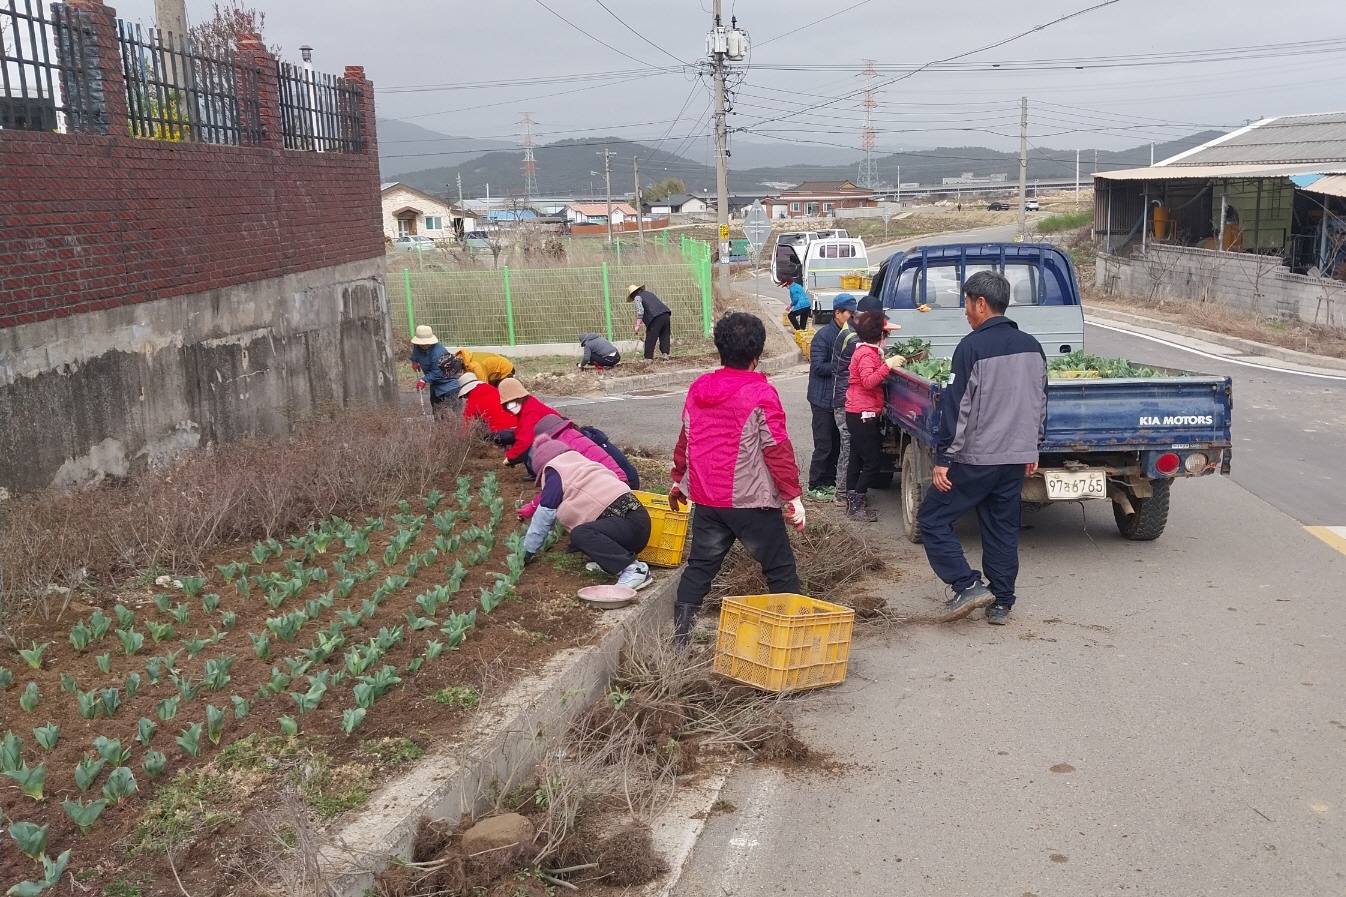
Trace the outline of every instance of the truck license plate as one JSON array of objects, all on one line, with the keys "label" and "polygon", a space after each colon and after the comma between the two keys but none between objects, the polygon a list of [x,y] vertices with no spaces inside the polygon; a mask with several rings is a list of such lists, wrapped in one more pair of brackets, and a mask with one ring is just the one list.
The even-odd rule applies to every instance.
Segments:
[{"label": "truck license plate", "polygon": [[1043,473],[1049,499],[1054,500],[1073,500],[1094,498],[1101,499],[1106,497],[1106,475],[1104,471],[1095,470],[1075,471],[1045,470]]}]

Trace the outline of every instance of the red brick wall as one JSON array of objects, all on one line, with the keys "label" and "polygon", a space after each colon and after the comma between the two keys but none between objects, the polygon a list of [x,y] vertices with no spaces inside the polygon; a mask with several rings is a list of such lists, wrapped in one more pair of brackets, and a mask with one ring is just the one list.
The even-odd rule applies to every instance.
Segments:
[{"label": "red brick wall", "polygon": [[0,130],[0,328],[71,314],[179,295],[377,256],[384,252],[380,216],[378,163],[372,140],[365,154],[345,154],[172,143],[131,138]]}]

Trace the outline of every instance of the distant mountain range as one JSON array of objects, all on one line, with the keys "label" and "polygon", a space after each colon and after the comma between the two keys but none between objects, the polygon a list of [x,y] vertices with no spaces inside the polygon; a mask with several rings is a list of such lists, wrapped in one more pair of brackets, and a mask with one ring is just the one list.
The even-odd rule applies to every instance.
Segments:
[{"label": "distant mountain range", "polygon": [[[523,151],[515,147],[443,135],[402,122],[379,120],[381,167],[385,181],[394,179],[424,191],[456,198],[456,178],[461,175],[465,197],[496,196],[523,195]],[[609,151],[613,198],[631,196],[634,191],[632,158],[639,159],[642,182],[648,185],[674,176],[683,180],[689,193],[715,192],[714,168],[665,151],[615,137],[560,141],[535,148],[538,195],[602,195],[604,191],[604,149]],[[731,158],[730,191],[739,195],[768,194],[805,181],[856,180],[860,153],[824,148],[808,156],[810,163],[794,162],[804,150],[772,153],[769,145],[740,143]],[[1017,183],[1018,153],[975,147],[939,147],[877,155],[878,178],[885,184],[912,183],[938,186],[944,177],[1007,175],[1007,183]],[[1027,174],[1030,180],[1074,178],[1076,150],[1031,149]],[[1149,143],[1121,151],[1096,151],[1098,171],[1148,165],[1152,154]],[[1212,140],[1222,132],[1208,131],[1154,146],[1153,158],[1162,159]],[[1095,165],[1095,150],[1089,149],[1080,151],[1081,177],[1087,180]],[[438,155],[406,157],[407,147],[423,145]],[[773,160],[778,163],[745,168],[743,163]]]},{"label": "distant mountain range", "polygon": [[396,179],[403,173],[449,166],[456,166],[491,151],[510,148],[512,144],[499,141],[450,136],[403,121],[392,119],[377,119],[381,176],[385,181]]}]

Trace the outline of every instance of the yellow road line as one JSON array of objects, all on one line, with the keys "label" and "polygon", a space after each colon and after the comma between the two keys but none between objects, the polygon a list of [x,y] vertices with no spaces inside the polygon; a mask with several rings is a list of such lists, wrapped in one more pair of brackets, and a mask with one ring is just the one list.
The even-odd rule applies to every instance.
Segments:
[{"label": "yellow road line", "polygon": [[1346,526],[1305,526],[1307,531],[1341,553],[1346,554]]}]

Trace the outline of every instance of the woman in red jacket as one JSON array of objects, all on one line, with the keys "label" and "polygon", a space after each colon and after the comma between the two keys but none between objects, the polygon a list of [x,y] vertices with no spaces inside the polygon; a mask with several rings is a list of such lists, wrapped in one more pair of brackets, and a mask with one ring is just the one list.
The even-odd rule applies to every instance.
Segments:
[{"label": "woman in red jacket", "polygon": [[851,451],[846,480],[847,518],[863,522],[875,522],[878,514],[867,507],[867,490],[879,474],[882,458],[882,441],[879,418],[884,409],[884,383],[894,370],[905,364],[905,358],[896,355],[888,359],[883,358],[882,348],[887,332],[900,328],[888,322],[883,310],[862,313],[855,321],[858,344],[851,359],[845,405],[847,427],[851,437]]},{"label": "woman in red jacket", "polygon": [[545,415],[559,415],[559,413],[531,395],[518,379],[510,377],[501,381],[498,388],[502,408],[517,418],[514,433],[515,441],[506,451],[506,466],[512,466],[523,463],[531,478],[536,473],[531,463],[531,450],[536,434],[536,425]]},{"label": "woman in red jacket", "polygon": [[490,435],[490,439],[498,445],[510,445],[514,440],[515,417],[502,406],[498,389],[488,383],[482,382],[474,373],[466,372],[459,375],[459,397],[464,401],[463,412],[465,421],[470,425],[475,421],[481,421],[486,427]]}]

